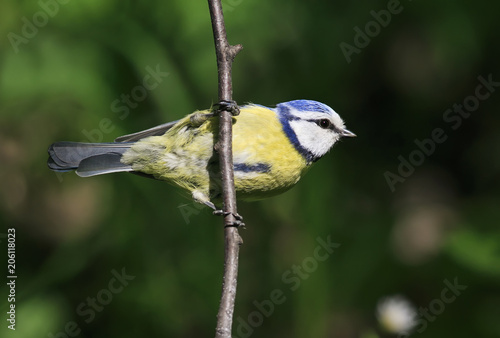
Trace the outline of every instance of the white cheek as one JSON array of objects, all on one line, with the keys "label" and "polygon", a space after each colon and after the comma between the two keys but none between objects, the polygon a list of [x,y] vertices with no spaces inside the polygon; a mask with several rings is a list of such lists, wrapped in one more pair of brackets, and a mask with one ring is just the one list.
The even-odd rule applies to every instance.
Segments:
[{"label": "white cheek", "polygon": [[320,127],[310,122],[304,121],[291,121],[290,124],[292,128],[295,132],[298,140],[301,145],[306,149],[315,155],[320,157],[326,154],[333,145],[337,140],[338,138],[335,133],[330,130],[320,128]]}]

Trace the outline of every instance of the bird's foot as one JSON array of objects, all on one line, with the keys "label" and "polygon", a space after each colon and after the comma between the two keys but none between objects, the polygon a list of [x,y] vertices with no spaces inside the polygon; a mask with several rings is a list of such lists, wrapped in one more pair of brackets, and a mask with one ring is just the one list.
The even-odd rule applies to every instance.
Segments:
[{"label": "bird's foot", "polygon": [[245,223],[241,222],[243,221],[243,217],[240,215],[236,213],[236,214],[218,209],[213,211],[213,214],[219,216],[224,216],[224,217],[232,214],[235,219],[235,221],[231,224],[227,224],[226,227],[230,227],[245,228]]},{"label": "bird's foot", "polygon": [[223,100],[213,105],[212,110],[221,111],[226,111],[230,112],[233,116],[236,116],[240,114],[240,111],[236,101],[230,100],[232,101]]}]

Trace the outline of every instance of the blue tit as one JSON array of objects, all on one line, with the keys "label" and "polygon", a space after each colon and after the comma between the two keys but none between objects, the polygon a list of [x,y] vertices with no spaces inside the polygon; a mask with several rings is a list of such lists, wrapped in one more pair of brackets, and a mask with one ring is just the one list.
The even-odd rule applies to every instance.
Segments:
[{"label": "blue tit", "polygon": [[[55,171],[64,171],[75,170],[79,176],[84,177],[117,172],[130,172],[166,181],[187,191],[194,200],[215,209],[214,203],[219,204],[221,200],[221,187],[218,157],[213,148],[217,138],[219,120],[209,110],[192,113],[180,120],[165,124],[140,132],[120,137],[112,143],[90,143],[58,142],[50,145],[48,167]],[[296,100],[279,104],[274,108],[251,104],[240,107],[240,114],[233,117],[233,155],[235,186],[238,198],[244,200],[257,200],[282,193],[294,186],[311,166],[315,162],[325,155],[337,141],[344,137],[352,137],[356,135],[346,129],[343,121],[337,113],[327,105],[311,100]]]}]

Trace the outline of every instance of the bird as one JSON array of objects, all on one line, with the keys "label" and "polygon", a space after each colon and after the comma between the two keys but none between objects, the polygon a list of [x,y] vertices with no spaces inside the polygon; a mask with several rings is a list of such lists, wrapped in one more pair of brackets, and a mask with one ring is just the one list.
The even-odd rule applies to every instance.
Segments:
[{"label": "bird", "polygon": [[[193,112],[179,120],[163,124],[146,130],[116,138],[114,142],[102,143],[56,142],[49,147],[48,167],[57,172],[75,171],[78,176],[85,177],[118,172],[128,172],[168,182],[188,193],[197,202],[216,210],[222,199],[222,192],[218,154],[213,150],[217,139],[219,124],[213,109]],[[357,136],[347,129],[341,117],[329,106],[317,101],[301,99],[280,103],[273,108],[251,103],[239,107],[241,113],[233,117],[233,136],[232,140],[234,179],[237,198],[243,200],[258,200],[280,194],[294,186],[313,164],[325,155],[343,137]]]}]

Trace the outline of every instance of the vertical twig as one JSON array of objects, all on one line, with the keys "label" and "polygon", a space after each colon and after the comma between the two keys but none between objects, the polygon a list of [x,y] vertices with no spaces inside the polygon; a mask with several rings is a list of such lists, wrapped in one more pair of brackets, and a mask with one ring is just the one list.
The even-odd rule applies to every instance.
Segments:
[{"label": "vertical twig", "polygon": [[[239,246],[241,245],[242,240],[235,225],[237,212],[236,197],[234,182],[232,151],[232,117],[231,112],[222,109],[219,113],[220,123],[219,136],[216,148],[219,154],[223,193],[224,212],[228,215],[224,217],[225,245],[225,258],[221,300],[217,317],[216,338],[231,338],[231,332],[237,284]],[[218,90],[219,102],[232,101],[232,91],[231,70],[234,57],[242,49],[241,45],[230,46],[227,39],[221,2],[220,0],[208,0],[214,36],[218,71]]]}]

